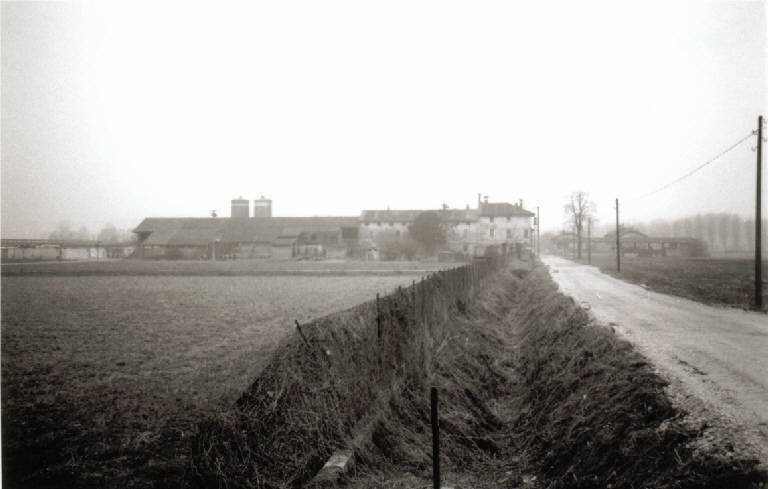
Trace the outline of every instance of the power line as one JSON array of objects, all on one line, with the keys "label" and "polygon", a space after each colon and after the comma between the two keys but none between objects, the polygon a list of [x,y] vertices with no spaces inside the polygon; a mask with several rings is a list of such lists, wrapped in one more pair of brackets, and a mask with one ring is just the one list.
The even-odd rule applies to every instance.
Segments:
[{"label": "power line", "polygon": [[756,134],[753,130],[749,134],[719,153],[715,156],[702,164],[696,167],[680,177],[655,190],[632,199],[628,202],[633,202],[650,196],[660,192],[681,181],[691,176],[702,169],[720,158]]}]

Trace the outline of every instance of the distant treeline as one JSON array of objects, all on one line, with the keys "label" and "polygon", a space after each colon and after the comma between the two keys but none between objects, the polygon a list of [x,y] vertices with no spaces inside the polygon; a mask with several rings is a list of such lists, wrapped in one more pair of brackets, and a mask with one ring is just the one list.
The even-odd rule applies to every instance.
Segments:
[{"label": "distant treeline", "polygon": [[[632,227],[650,236],[659,237],[692,237],[700,239],[706,242],[710,253],[716,254],[753,252],[755,243],[755,222],[753,218],[744,218],[736,214],[722,213],[709,213],[675,219],[660,219],[648,221],[631,222]],[[762,223],[763,247],[764,252],[768,247],[766,243],[766,233],[768,226],[768,221],[763,218]]]}]

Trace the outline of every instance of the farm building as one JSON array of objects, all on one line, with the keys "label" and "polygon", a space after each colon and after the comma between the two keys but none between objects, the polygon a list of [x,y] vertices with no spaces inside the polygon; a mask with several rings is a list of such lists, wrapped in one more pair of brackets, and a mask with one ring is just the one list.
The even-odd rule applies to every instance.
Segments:
[{"label": "farm building", "polygon": [[122,258],[131,254],[134,249],[132,243],[127,243],[88,241],[72,241],[41,239],[2,239],[2,261],[14,261],[93,260],[108,258]]},{"label": "farm building", "polygon": [[[272,200],[262,197],[253,203],[253,217],[251,217],[247,200],[241,197],[232,200],[231,218],[145,218],[134,231],[137,237],[137,249],[134,256],[141,258],[220,259],[225,258],[268,258],[287,259],[301,257],[318,257],[341,258],[359,254],[370,259],[379,259],[379,243],[384,239],[400,240],[407,237],[414,219],[426,210],[365,210],[357,217],[272,217]],[[531,241],[533,213],[523,209],[521,200],[518,204],[500,203],[489,203],[487,197],[481,201],[478,195],[478,209],[452,209],[444,208],[434,211],[440,216],[447,239],[447,250],[475,256],[484,255],[494,244],[499,250],[516,247],[521,249]]]},{"label": "farm building", "polygon": [[134,231],[139,241],[135,256],[145,258],[215,259],[219,258],[273,258],[284,259],[302,256],[313,257],[334,257],[341,258],[347,256],[357,243],[357,233],[358,217],[242,217],[228,218],[145,218]]},{"label": "farm building", "polygon": [[[622,255],[652,256],[672,256],[687,257],[708,256],[707,243],[702,240],[690,237],[657,237],[649,236],[635,229],[622,227],[619,234]],[[606,234],[602,237],[592,237],[589,241],[592,253],[615,253],[616,247],[616,232]],[[572,254],[576,248],[576,236],[572,233],[563,232],[552,240],[558,252],[565,255]],[[586,253],[588,244],[587,235],[582,235],[583,245],[582,252]]]},{"label": "farm building", "polygon": [[522,201],[516,204],[488,202],[488,198],[481,199],[478,195],[478,209],[452,209],[444,208],[436,210],[366,210],[362,212],[360,220],[360,239],[375,244],[385,239],[400,238],[406,237],[416,216],[424,212],[434,212],[440,216],[447,239],[447,246],[450,251],[476,256],[484,255],[491,247],[512,249],[526,247],[531,243],[533,213],[523,208]]},{"label": "farm building", "polygon": [[[619,237],[622,255],[627,254],[634,254],[640,256],[664,256],[699,257],[708,255],[708,247],[705,241],[691,237],[653,237],[631,228],[620,229]],[[592,242],[593,250],[616,252],[616,232],[606,234],[603,238],[593,238]]]}]

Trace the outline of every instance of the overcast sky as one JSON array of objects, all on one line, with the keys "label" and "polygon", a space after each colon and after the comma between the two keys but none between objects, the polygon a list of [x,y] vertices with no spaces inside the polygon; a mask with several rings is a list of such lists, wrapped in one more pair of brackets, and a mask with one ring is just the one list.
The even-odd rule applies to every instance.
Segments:
[{"label": "overcast sky", "polygon": [[560,227],[568,194],[578,189],[591,193],[602,222],[611,222],[614,197],[622,198],[622,215],[628,219],[671,217],[700,212],[754,212],[755,137],[690,178],[650,197],[637,199],[686,173],[749,134],[766,108],[766,5],[765,1],[675,2],[428,2],[414,1],[344,2],[140,3],[2,3],[2,236],[11,237],[45,236],[62,221],[96,232],[107,223],[130,229],[147,216],[207,216],[213,208],[228,217],[231,197],[272,197],[276,215],[358,215],[362,209],[476,206],[477,193],[488,194],[491,201],[523,201],[529,210],[541,206],[543,228]]}]

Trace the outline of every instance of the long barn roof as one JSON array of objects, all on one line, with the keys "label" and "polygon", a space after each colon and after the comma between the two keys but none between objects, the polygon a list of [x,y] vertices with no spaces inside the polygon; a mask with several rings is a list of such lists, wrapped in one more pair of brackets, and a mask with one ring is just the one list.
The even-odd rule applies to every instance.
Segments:
[{"label": "long barn roof", "polygon": [[357,227],[360,218],[356,217],[299,217],[245,218],[146,218],[133,230],[136,234],[149,234],[142,244],[160,246],[204,246],[214,241],[229,243],[248,242],[257,242],[270,243],[282,236],[306,233],[337,231],[345,227]]}]

